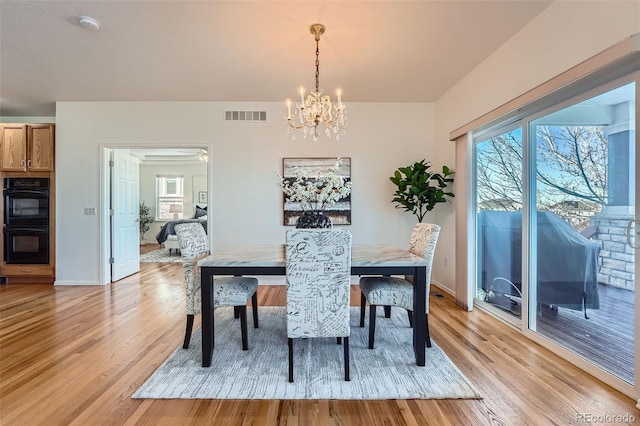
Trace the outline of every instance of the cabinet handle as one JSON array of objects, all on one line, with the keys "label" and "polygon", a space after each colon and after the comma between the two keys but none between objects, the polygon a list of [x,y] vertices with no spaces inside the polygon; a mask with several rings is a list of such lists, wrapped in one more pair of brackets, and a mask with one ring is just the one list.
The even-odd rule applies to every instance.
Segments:
[{"label": "cabinet handle", "polygon": [[24,273],[30,273],[34,271],[31,269],[22,269],[21,271]]},{"label": "cabinet handle", "polygon": [[23,160],[25,159],[21,160],[21,166],[19,166],[23,169],[25,169],[25,160]]},{"label": "cabinet handle", "polygon": [[27,163],[27,168],[29,168],[30,170],[31,166],[32,160],[28,160]]}]

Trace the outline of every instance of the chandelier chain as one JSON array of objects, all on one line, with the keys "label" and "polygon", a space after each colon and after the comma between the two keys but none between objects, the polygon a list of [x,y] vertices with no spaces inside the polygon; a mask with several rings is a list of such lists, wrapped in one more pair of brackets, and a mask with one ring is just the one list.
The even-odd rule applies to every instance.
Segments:
[{"label": "chandelier chain", "polygon": [[315,88],[316,92],[319,92],[319,40],[317,40],[316,43],[316,64],[315,62],[316,67],[315,80],[316,85]]}]

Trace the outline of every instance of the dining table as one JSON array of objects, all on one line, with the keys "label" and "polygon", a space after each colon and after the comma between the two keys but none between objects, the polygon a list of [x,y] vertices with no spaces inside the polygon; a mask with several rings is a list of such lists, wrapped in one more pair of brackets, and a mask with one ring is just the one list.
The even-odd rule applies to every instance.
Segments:
[{"label": "dining table", "polygon": [[[201,272],[201,300],[202,363],[202,367],[211,367],[214,349],[214,298],[213,285],[215,276],[286,276],[285,244],[279,245],[254,245],[220,249],[198,261]],[[426,320],[426,295],[427,289],[426,276],[427,260],[401,248],[383,245],[368,245],[354,244],[352,248],[351,271],[352,276],[371,275],[413,275],[413,346],[417,366],[425,366]]]}]

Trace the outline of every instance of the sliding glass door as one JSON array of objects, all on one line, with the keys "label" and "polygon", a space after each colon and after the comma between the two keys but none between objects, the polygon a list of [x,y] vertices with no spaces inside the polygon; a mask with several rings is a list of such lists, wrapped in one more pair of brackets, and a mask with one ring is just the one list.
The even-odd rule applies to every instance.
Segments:
[{"label": "sliding glass door", "polygon": [[635,141],[635,83],[631,82],[598,93],[593,96],[544,113],[529,124],[532,150],[535,196],[531,218],[531,267],[529,298],[529,329],[541,335],[628,383],[634,383],[634,358],[635,332],[634,327],[635,293],[635,184],[636,180]]},{"label": "sliding glass door", "polygon": [[474,304],[519,327],[523,333],[626,393],[637,391],[640,360],[637,324],[640,316],[636,262],[640,252],[640,233],[636,202],[638,190],[636,129],[639,71],[625,77],[584,91],[582,95],[560,101],[544,110],[474,134],[475,238],[476,267]]}]

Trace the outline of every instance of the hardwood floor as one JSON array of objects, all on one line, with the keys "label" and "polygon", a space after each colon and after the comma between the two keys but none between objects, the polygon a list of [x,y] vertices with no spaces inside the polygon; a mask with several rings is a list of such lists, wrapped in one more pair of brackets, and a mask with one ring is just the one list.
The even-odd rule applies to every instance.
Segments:
[{"label": "hardwood floor", "polygon": [[[162,264],[141,264],[141,273],[104,287],[90,286],[58,287],[34,284],[0,285],[0,425],[68,424],[72,425],[119,424],[306,425],[331,424],[358,425],[489,425],[559,425],[587,423],[581,415],[601,416],[634,415],[630,425],[640,421],[640,414],[633,400],[579,370],[547,350],[527,340],[516,331],[479,310],[470,313],[460,310],[449,296],[431,298],[430,328],[432,337],[458,367],[482,392],[484,400],[283,401],[205,400],[134,400],[129,397],[182,342],[185,321],[182,267],[180,263]],[[286,299],[283,286],[261,286],[259,290],[260,305],[283,305]],[[352,299],[356,305],[359,297],[355,288]]]}]

